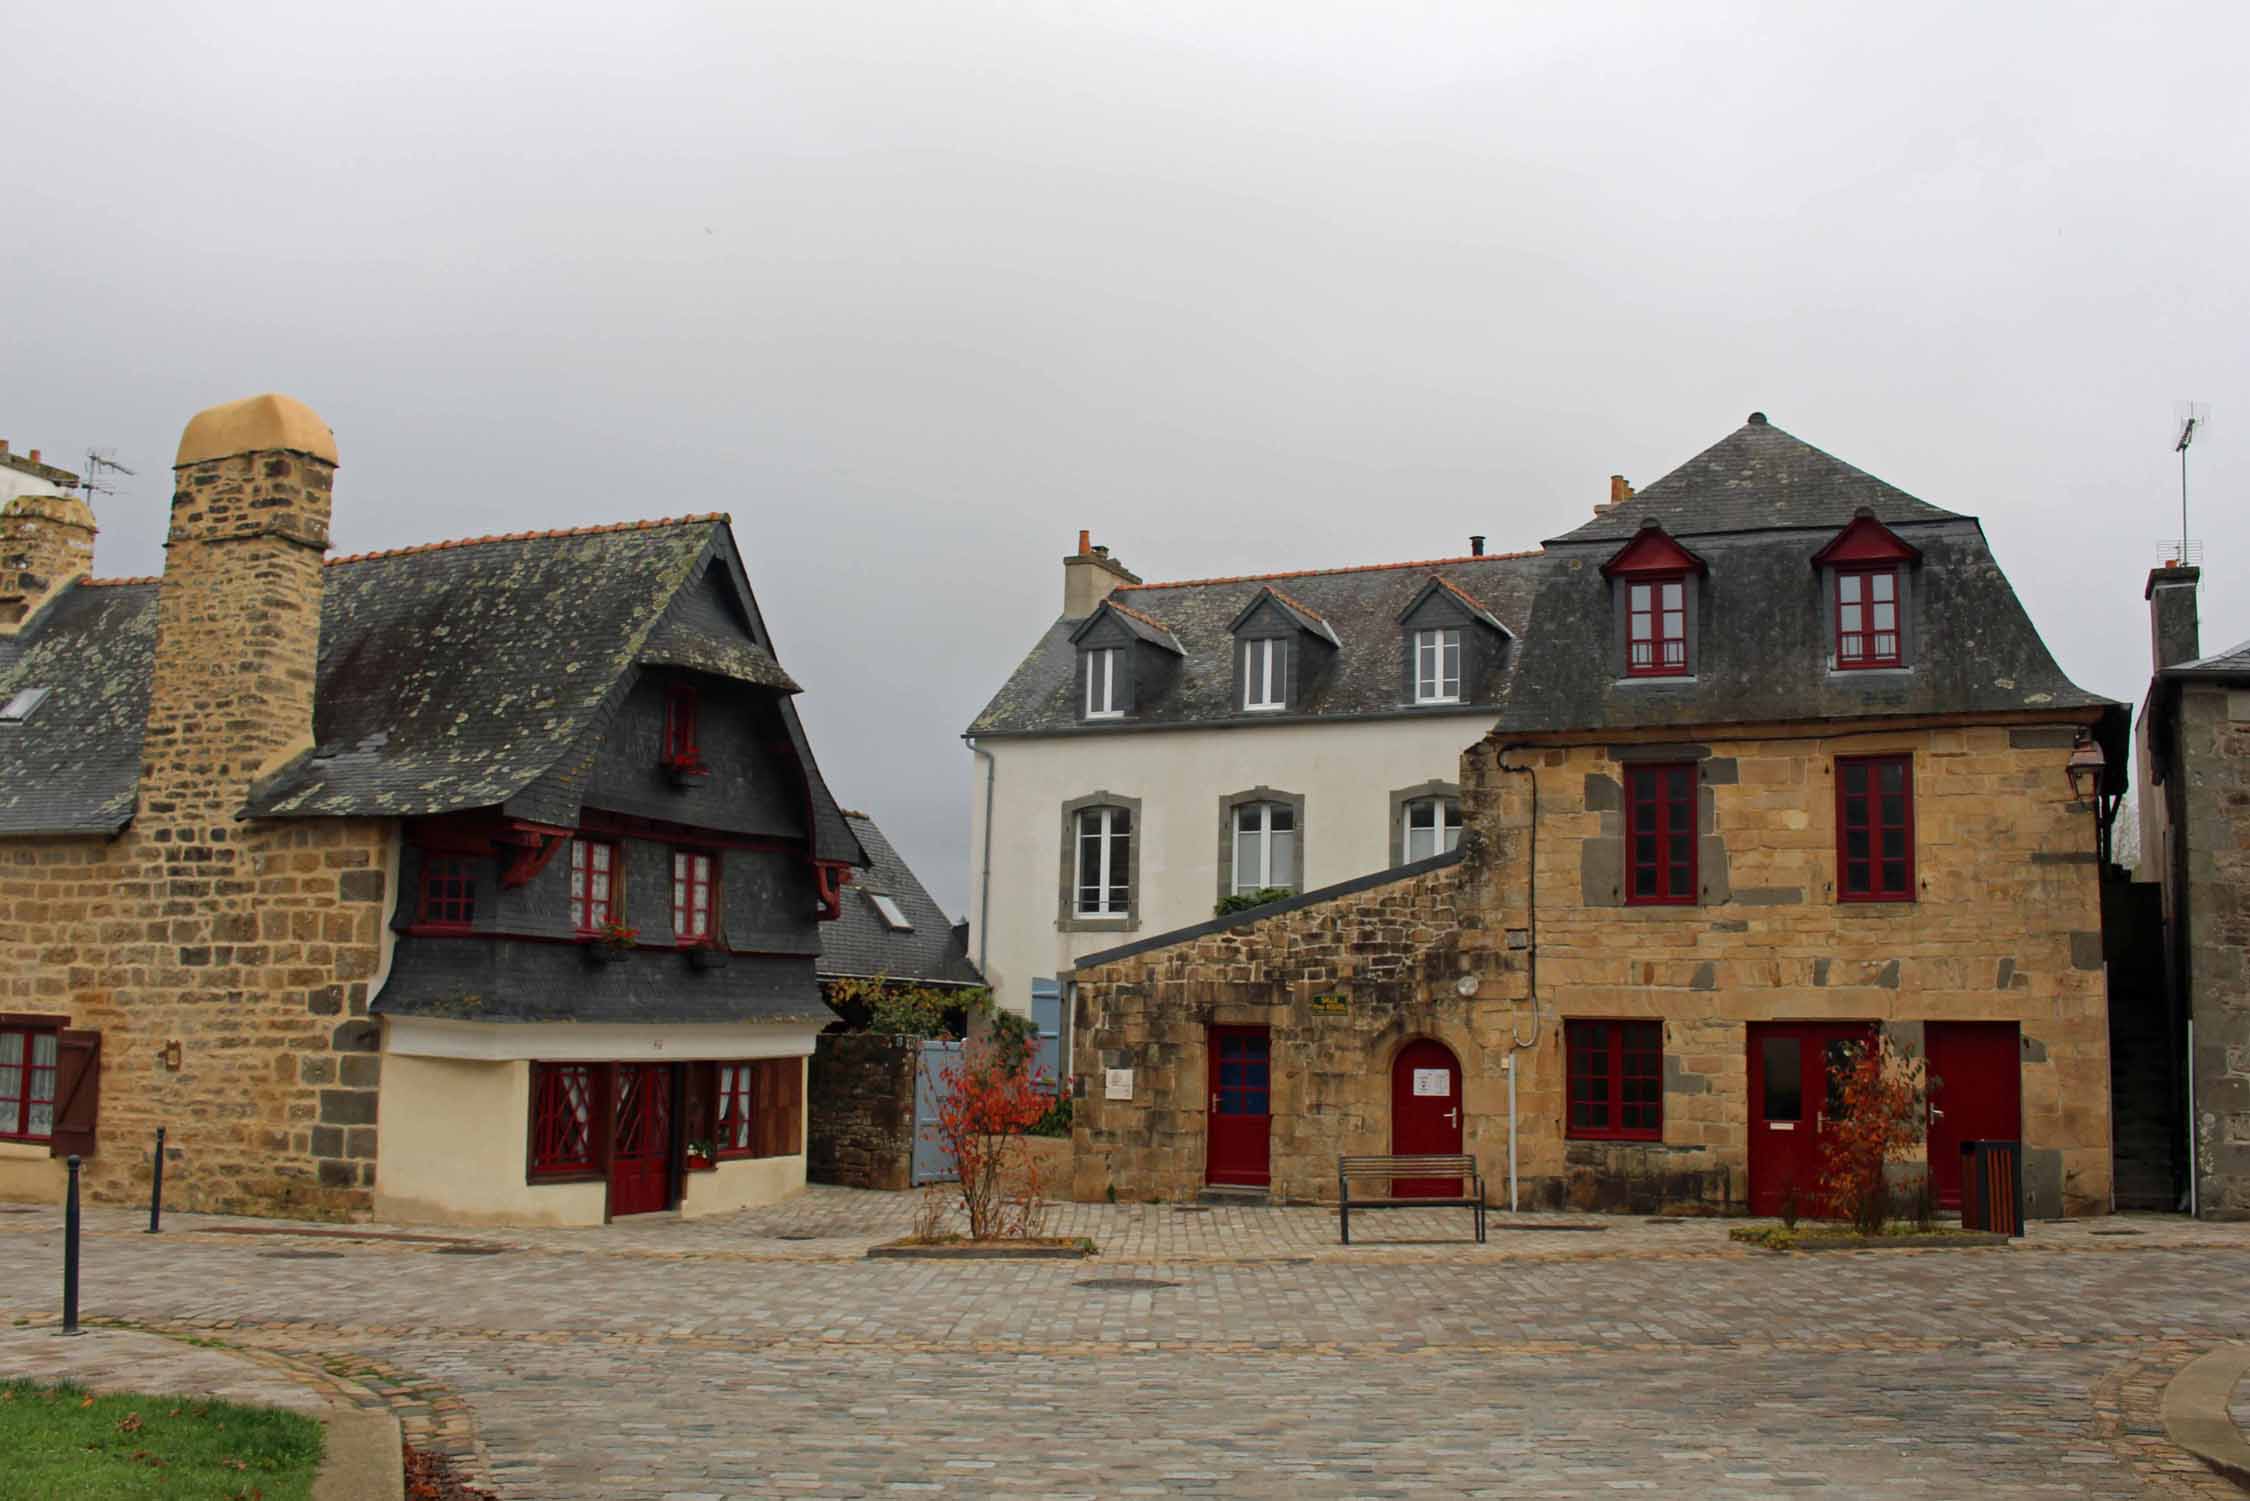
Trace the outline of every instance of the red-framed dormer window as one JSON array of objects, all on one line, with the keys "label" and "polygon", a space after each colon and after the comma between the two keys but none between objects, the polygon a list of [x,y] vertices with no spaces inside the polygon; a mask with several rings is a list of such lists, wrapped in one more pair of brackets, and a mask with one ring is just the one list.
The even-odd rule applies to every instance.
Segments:
[{"label": "red-framed dormer window", "polygon": [[418,922],[432,927],[467,928],[473,923],[475,915],[475,861],[469,856],[429,852],[422,859]]},{"label": "red-framed dormer window", "polygon": [[676,941],[684,946],[712,942],[714,928],[714,905],[716,897],[715,863],[712,856],[703,852],[675,851],[673,855],[673,929]]},{"label": "red-framed dormer window", "polygon": [[613,921],[615,910],[614,892],[617,866],[617,845],[607,841],[572,839],[570,852],[569,887],[570,918],[579,933],[597,933]]},{"label": "red-framed dormer window", "polygon": [[667,689],[666,698],[663,761],[666,766],[685,769],[700,768],[702,764],[698,741],[699,696],[695,686],[676,683]]},{"label": "red-framed dormer window", "polygon": [[1683,574],[1632,580],[1627,586],[1627,674],[1633,676],[1685,675],[1688,670],[1686,603],[1687,576]]},{"label": "red-framed dormer window", "polygon": [[1835,581],[1836,619],[1836,659],[1838,668],[1896,667],[1902,664],[1900,621],[1900,579],[1897,565],[1884,565],[1838,568]]}]

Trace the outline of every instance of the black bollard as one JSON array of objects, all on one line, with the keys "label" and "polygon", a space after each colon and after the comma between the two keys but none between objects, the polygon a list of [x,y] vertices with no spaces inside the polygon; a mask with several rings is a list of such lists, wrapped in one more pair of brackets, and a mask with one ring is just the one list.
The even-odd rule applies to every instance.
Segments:
[{"label": "black bollard", "polygon": [[65,1159],[68,1173],[66,1208],[64,1276],[64,1318],[62,1334],[78,1335],[80,1223],[80,1182],[81,1158],[73,1153]]},{"label": "black bollard", "polygon": [[149,1224],[146,1233],[155,1234],[160,1232],[161,1197],[164,1165],[164,1149],[166,1129],[160,1125],[156,1130],[155,1151]]}]

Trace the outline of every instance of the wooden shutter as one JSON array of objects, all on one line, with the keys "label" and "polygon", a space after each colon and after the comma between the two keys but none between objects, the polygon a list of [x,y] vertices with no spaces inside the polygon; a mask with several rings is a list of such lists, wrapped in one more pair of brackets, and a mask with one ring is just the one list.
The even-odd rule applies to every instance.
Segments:
[{"label": "wooden shutter", "polygon": [[89,1157],[95,1153],[100,1079],[100,1032],[63,1030],[59,1035],[54,1122],[51,1155]]}]

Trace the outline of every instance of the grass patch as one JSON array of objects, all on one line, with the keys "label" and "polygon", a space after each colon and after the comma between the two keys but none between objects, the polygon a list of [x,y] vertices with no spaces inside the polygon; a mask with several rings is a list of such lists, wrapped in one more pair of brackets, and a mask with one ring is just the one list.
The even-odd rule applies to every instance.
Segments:
[{"label": "grass patch", "polygon": [[1740,1227],[1729,1229],[1730,1241],[1779,1251],[1961,1246],[2005,1244],[2007,1236],[1944,1225],[1923,1228],[1907,1222],[1887,1225],[1879,1234],[1866,1234],[1848,1225],[1819,1225]]},{"label": "grass patch", "polygon": [[323,1431],[319,1421],[299,1414],[217,1401],[127,1394],[92,1396],[79,1386],[11,1380],[0,1384],[0,1501],[52,1501],[56,1498],[102,1498],[106,1501],[307,1501],[322,1453]]}]

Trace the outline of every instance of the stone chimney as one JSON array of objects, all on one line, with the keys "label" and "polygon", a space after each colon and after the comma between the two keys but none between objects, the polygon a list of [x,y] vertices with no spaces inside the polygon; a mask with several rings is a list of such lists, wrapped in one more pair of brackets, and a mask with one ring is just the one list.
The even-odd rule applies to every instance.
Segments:
[{"label": "stone chimney", "polygon": [[1090,531],[1082,529],[1078,535],[1077,552],[1064,558],[1065,592],[1063,615],[1065,619],[1081,619],[1091,614],[1115,588],[1124,583],[1141,583],[1140,578],[1110,557],[1107,547],[1090,544]]},{"label": "stone chimney", "polygon": [[84,501],[73,495],[19,495],[0,507],[0,634],[12,634],[24,621],[71,582],[87,574],[92,566],[96,528],[92,512]]},{"label": "stone chimney", "polygon": [[155,659],[144,742],[143,813],[156,823],[231,818],[252,782],[312,745],[314,695],[333,474],[338,462],[333,433],[311,409],[287,396],[268,394],[213,407],[189,421],[178,448],[165,570],[159,593]]},{"label": "stone chimney", "polygon": [[2151,570],[2144,591],[2150,614],[2153,671],[2195,660],[2200,656],[2196,593],[2200,569],[2174,563]]}]

